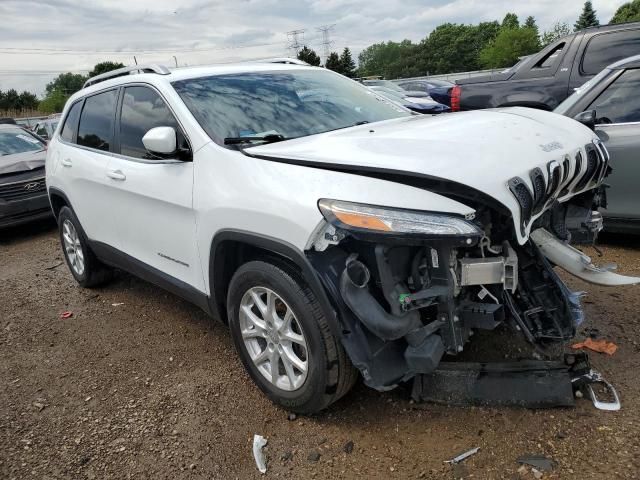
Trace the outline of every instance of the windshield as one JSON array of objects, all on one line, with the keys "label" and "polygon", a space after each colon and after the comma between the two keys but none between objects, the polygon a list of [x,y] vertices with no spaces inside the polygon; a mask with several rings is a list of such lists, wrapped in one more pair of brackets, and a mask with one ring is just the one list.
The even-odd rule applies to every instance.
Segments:
[{"label": "windshield", "polygon": [[573,94],[563,101],[553,112],[563,115],[575,106],[578,101],[582,98],[584,94],[590,90],[593,86],[598,84],[601,80],[612,73],[612,70],[605,69],[581,86],[575,89]]},{"label": "windshield", "polygon": [[411,115],[408,111],[388,103],[354,81],[328,71],[315,69],[309,70],[256,72],[203,77],[173,82],[173,86],[194,116],[210,137],[221,145],[225,138],[271,135],[280,135],[286,139],[312,135],[364,123],[374,122]]},{"label": "windshield", "polygon": [[2,128],[0,131],[0,156],[43,150],[46,145],[27,132],[19,128],[12,128],[8,129]]},{"label": "windshield", "polygon": [[387,98],[397,102],[403,103],[405,100],[405,96],[383,87],[371,87],[371,91],[372,90],[381,95]]}]

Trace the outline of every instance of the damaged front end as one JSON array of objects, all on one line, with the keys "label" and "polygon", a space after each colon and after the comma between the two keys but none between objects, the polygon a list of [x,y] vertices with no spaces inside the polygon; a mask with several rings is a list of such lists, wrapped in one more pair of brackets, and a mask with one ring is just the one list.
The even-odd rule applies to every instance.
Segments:
[{"label": "damaged front end", "polygon": [[[539,217],[530,239],[521,246],[513,236],[513,222],[498,211],[475,205],[476,213],[465,217],[440,213],[418,212],[329,200],[320,200],[319,206],[326,220],[316,230],[308,256],[330,295],[341,322],[343,342],[355,366],[360,370],[366,384],[378,390],[388,390],[400,383],[435,371],[445,356],[452,358],[463,352],[476,330],[491,331],[503,323],[522,333],[540,355],[544,355],[572,339],[583,318],[579,295],[571,292],[554,271],[548,253],[550,237],[557,238],[542,227],[553,228],[552,210]],[[590,215],[572,234],[592,240],[600,229],[592,227]]]}]

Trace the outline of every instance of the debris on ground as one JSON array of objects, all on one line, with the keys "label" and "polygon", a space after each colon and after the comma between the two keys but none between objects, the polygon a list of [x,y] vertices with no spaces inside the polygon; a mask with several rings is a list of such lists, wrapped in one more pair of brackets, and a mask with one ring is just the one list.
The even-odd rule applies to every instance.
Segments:
[{"label": "debris on ground", "polygon": [[541,455],[525,455],[517,458],[517,463],[528,465],[542,472],[549,471],[553,470],[554,466],[553,460]]},{"label": "debris on ground", "polygon": [[613,355],[616,351],[618,347],[615,343],[609,342],[603,339],[599,340],[595,340],[591,338],[587,338],[585,341],[577,343],[571,346],[572,349],[581,349],[586,348],[599,353],[605,353],[609,355]]},{"label": "debris on ground", "polygon": [[458,455],[452,459],[450,460],[446,460],[445,463],[455,464],[459,463],[463,461],[467,458],[471,456],[476,454],[480,449],[480,447],[477,447],[472,449]]},{"label": "debris on ground", "polygon": [[343,451],[348,454],[352,453],[354,446],[354,442],[350,440],[347,442],[346,442],[343,448]]},{"label": "debris on ground", "polygon": [[124,302],[120,302],[116,303],[112,303],[112,306],[115,307],[124,305]]},{"label": "debris on ground", "polygon": [[309,462],[318,462],[321,456],[321,454],[320,453],[316,451],[311,451],[313,452],[310,452],[307,458]]},{"label": "debris on ground", "polygon": [[74,314],[70,311],[65,311],[60,314],[60,318],[63,319],[67,319],[72,317],[73,315]]},{"label": "debris on ground", "polygon": [[61,261],[60,262],[54,265],[47,267],[44,268],[47,270],[52,270],[62,265],[65,262]]},{"label": "debris on ground", "polygon": [[294,421],[297,417],[295,413],[289,413],[287,418],[288,418],[289,421]]},{"label": "debris on ground", "polygon": [[267,444],[267,440],[263,437],[255,433],[253,441],[253,453],[257,468],[262,474],[266,473],[266,462],[262,448]]}]

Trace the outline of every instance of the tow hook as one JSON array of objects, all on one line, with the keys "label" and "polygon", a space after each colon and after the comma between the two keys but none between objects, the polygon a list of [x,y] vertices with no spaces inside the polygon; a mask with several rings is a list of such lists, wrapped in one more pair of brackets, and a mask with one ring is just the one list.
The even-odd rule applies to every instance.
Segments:
[{"label": "tow hook", "polygon": [[[593,369],[591,369],[586,373],[572,378],[572,383],[575,390],[584,390],[591,400],[596,409],[609,411],[618,411],[622,407],[616,390],[609,382],[605,380],[601,374]],[[609,394],[613,399],[612,401],[603,401],[598,399],[593,387],[598,384],[604,386],[607,390]]]}]

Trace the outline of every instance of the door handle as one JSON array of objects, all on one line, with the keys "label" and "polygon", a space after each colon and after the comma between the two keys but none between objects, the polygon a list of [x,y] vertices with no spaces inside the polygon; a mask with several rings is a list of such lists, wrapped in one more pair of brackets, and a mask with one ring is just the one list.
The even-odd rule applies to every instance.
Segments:
[{"label": "door handle", "polygon": [[72,166],[72,162],[71,159],[67,158],[65,160],[64,158],[61,162],[64,167],[70,167]]},{"label": "door handle", "polygon": [[112,170],[108,172],[107,171],[107,176],[112,179],[115,180],[122,181],[126,180],[126,175],[120,170]]}]

